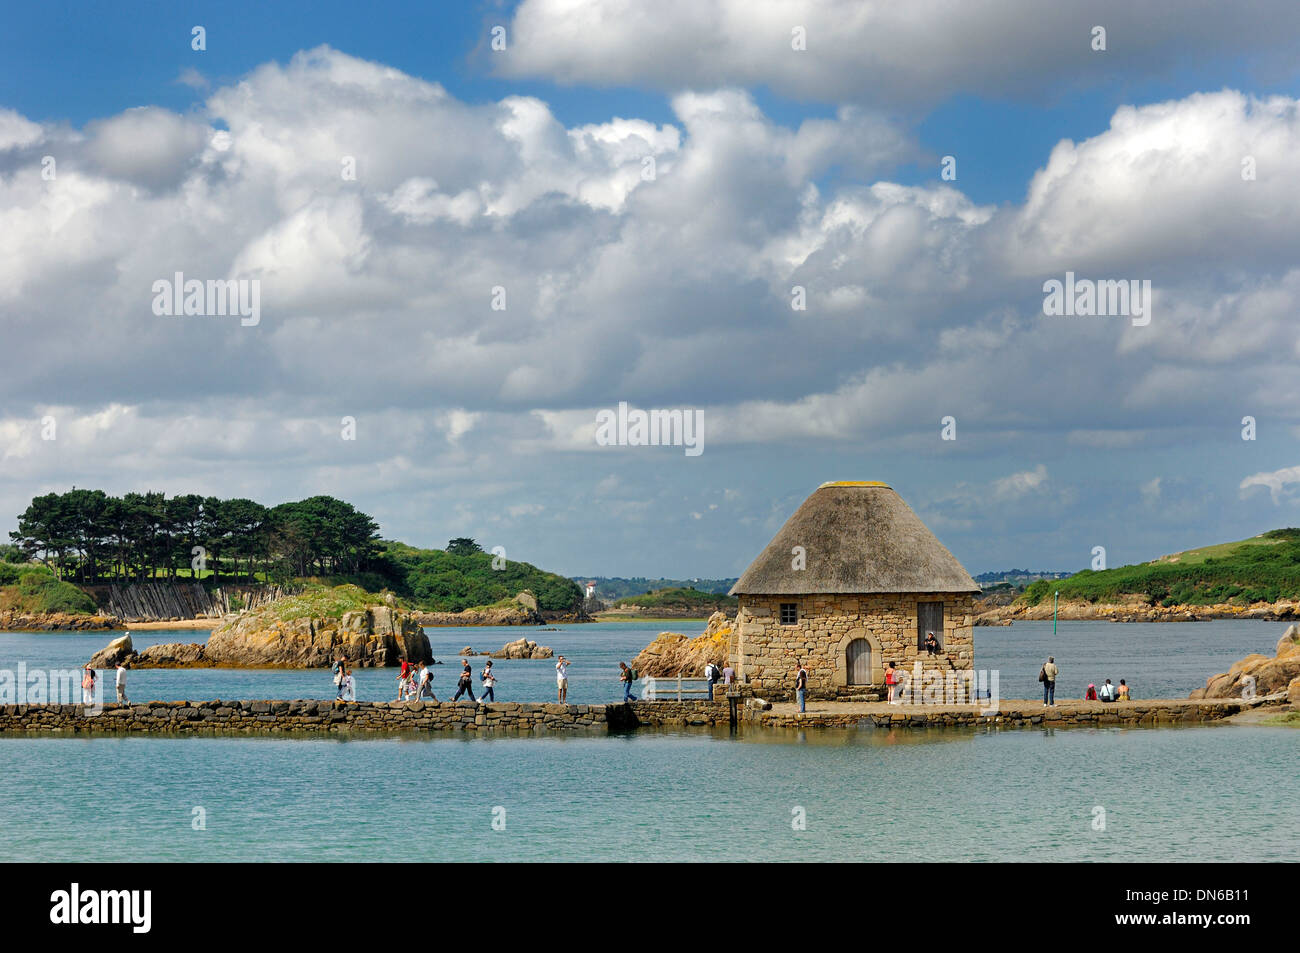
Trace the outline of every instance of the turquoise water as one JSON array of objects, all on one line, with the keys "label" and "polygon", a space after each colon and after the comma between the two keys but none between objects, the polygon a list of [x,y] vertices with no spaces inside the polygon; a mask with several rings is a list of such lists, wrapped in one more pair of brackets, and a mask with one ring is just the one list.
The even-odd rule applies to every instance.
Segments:
[{"label": "turquoise water", "polygon": [[[0,735],[0,827],[10,860],[354,860],[903,860],[1293,860],[1300,848],[1296,770],[1300,733],[1292,729],[1218,725],[1192,728],[1018,730],[847,730],[803,733],[754,729],[551,737],[420,735],[381,738],[49,737]],[[1062,668],[1060,696],[1078,696],[1088,681],[1127,678],[1138,697],[1183,695],[1249,652],[1271,651],[1284,625],[1233,621],[1178,624],[1064,623],[1054,639],[1049,622],[976,629],[978,667],[999,670],[1002,697],[1033,697],[1041,658],[1051,651]],[[158,670],[131,673],[132,699],[331,698],[328,672],[321,671]],[[527,634],[572,657],[570,701],[603,702],[618,697],[617,662],[630,659],[665,623],[587,625]],[[109,640],[108,634],[0,634],[0,668],[77,667]],[[519,629],[431,629],[440,697],[447,697],[460,647],[495,648],[519,636]],[[553,662],[500,661],[501,700],[545,700],[554,697]],[[361,670],[359,699],[392,698],[392,671]],[[137,644],[203,639],[203,632],[154,632],[135,636]],[[673,629],[696,635],[703,623],[672,624]],[[206,829],[193,830],[194,808],[202,808]],[[805,812],[806,830],[793,830],[796,808]]]},{"label": "turquoise water", "polygon": [[[1000,693],[1003,698],[1033,698],[1040,690],[1035,677],[1047,654],[1054,654],[1061,669],[1058,697],[1082,697],[1086,684],[1126,678],[1136,697],[1184,696],[1249,652],[1271,652],[1285,624],[1230,620],[1198,623],[1117,624],[1102,622],[1065,622],[1053,639],[1050,622],[1019,623],[1010,627],[982,627],[975,630],[977,667],[999,671]],[[477,650],[494,650],[523,635],[550,646],[571,659],[569,700],[574,703],[598,703],[622,699],[617,663],[628,661],[665,627],[693,636],[703,632],[703,622],[664,621],[645,623],[603,623],[564,627],[556,631],[510,628],[428,628],[435,657],[447,664],[435,666],[435,693],[449,699],[459,667],[458,652],[468,644]],[[129,697],[133,700],[331,698],[335,692],[328,671],[322,670],[139,670],[129,674]],[[112,633],[0,633],[0,668],[78,668],[116,636]],[[541,701],[555,699],[554,661],[495,661],[498,700]],[[397,697],[393,670],[358,669],[357,700],[383,701]],[[177,630],[133,633],[137,648],[164,642],[207,640],[204,632]],[[476,674],[485,660],[473,658]]]},{"label": "turquoise water", "polygon": [[[639,733],[627,736],[332,739],[124,737],[0,739],[0,822],[9,860],[181,861],[708,860],[726,858],[760,861],[1101,861],[1294,860],[1300,845],[1295,754],[1300,734],[1291,729],[1220,725],[1215,727],[1088,730],[762,732]],[[192,829],[195,807],[205,809],[206,830]],[[806,815],[806,831],[792,829],[797,807]],[[505,830],[492,828],[496,808],[504,808]]]}]

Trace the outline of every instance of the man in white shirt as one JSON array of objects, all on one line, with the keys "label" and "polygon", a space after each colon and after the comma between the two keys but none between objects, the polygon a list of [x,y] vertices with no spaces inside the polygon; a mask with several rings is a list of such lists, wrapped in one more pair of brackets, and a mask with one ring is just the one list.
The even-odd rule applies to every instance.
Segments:
[{"label": "man in white shirt", "polygon": [[558,701],[563,704],[567,699],[567,684],[568,682],[567,671],[569,663],[562,654],[558,659],[555,667],[557,675],[557,689]]},{"label": "man in white shirt", "polygon": [[125,661],[122,661],[117,664],[116,671],[116,693],[117,701],[124,704],[128,703],[126,692],[126,687],[127,667]]},{"label": "man in white shirt", "polygon": [[419,665],[417,678],[418,678],[417,700],[421,700],[427,697],[436,702],[436,697],[433,693],[431,683],[432,679],[432,675],[425,662],[421,661]]}]

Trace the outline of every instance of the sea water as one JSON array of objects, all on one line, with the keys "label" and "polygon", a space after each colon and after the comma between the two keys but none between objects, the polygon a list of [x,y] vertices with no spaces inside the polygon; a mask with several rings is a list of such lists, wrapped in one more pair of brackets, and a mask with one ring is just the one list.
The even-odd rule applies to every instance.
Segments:
[{"label": "sea water", "polygon": [[[999,860],[1052,861],[1292,860],[1300,849],[1296,776],[1300,734],[1293,729],[1221,724],[1198,727],[1026,729],[855,729],[804,732],[753,728],[542,736],[434,734],[338,737],[0,736],[0,828],[11,860],[177,861],[712,860]],[[1126,677],[1139,697],[1183,695],[1246,653],[1271,650],[1284,625],[1233,621],[1153,624],[1063,623],[1053,639],[1050,622],[976,629],[978,667],[1000,669],[1003,697],[1033,697],[1038,666],[1049,651],[1061,667],[1061,693],[1078,697],[1087,682]],[[618,660],[628,660],[665,625],[626,623],[565,627],[553,632],[511,629],[430,629],[443,698],[461,647],[495,648],[525,632],[571,657],[571,701],[616,701]],[[158,670],[130,673],[133,699],[332,697],[327,671]],[[0,667],[76,667],[111,637],[101,634],[0,634]],[[554,697],[551,661],[500,661],[502,699],[535,701]],[[383,699],[393,695],[392,671],[361,670],[362,698]],[[133,634],[137,645],[204,637],[202,632]],[[693,635],[703,624],[671,624]]]},{"label": "sea water", "polygon": [[[1051,622],[1026,622],[1007,627],[976,627],[976,668],[999,672],[999,691],[1002,698],[1032,698],[1042,693],[1036,679],[1041,664],[1053,654],[1060,669],[1056,696],[1081,698],[1088,684],[1126,679],[1135,698],[1182,697],[1247,654],[1259,651],[1270,655],[1286,624],[1231,620],[1196,623],[1151,623],[1063,622],[1054,638]],[[548,629],[497,627],[427,628],[436,665],[433,690],[443,700],[454,694],[462,648],[488,652],[524,635],[569,658],[569,702],[589,705],[622,700],[619,661],[628,662],[666,627],[693,636],[703,632],[703,621],[597,623]],[[328,699],[336,695],[329,670],[141,669],[128,674],[128,697],[133,701],[163,700]],[[63,633],[0,633],[0,668],[13,669],[22,661],[28,669],[78,669],[121,632]],[[554,701],[557,695],[553,660],[494,660],[497,701]],[[395,669],[356,669],[357,701],[383,701],[397,698]],[[161,642],[205,642],[206,631],[152,630],[131,633],[136,650]],[[475,691],[482,691],[478,675],[486,659],[474,656]],[[112,697],[110,674],[105,700]]]}]

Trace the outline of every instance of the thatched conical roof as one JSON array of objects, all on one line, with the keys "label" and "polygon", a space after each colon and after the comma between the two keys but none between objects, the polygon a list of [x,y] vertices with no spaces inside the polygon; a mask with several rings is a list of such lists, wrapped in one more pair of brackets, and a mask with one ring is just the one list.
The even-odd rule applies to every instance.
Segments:
[{"label": "thatched conical roof", "polygon": [[[762,594],[773,595],[883,593],[952,593],[979,592],[979,586],[893,489],[886,484],[874,482],[833,482],[823,484],[801,505],[731,589],[731,594]],[[806,569],[793,569],[795,546],[802,546],[806,554]]]}]

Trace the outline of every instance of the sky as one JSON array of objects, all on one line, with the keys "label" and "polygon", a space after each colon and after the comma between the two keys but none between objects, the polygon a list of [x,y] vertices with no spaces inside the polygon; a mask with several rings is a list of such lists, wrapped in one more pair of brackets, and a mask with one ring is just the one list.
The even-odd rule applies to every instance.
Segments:
[{"label": "sky", "polygon": [[[1279,0],[880,2],[876,0],[523,0],[517,3],[235,3],[10,4],[0,25],[0,532],[7,532],[34,495],[77,487],[250,497],[268,504],[329,492],[374,515],[386,537],[434,547],[460,535],[566,575],[737,576],[806,496],[828,479],[889,482],[969,570],[1088,568],[1100,546],[1111,566],[1300,523],[1300,383],[1295,372],[1300,291],[1300,6]],[[596,422],[619,404],[699,418],[699,447],[609,444]],[[199,314],[166,314],[156,287],[183,280],[244,282],[258,293],[256,318],[206,303]],[[1049,282],[1124,282],[1146,306],[1108,314],[1050,313]]]}]

